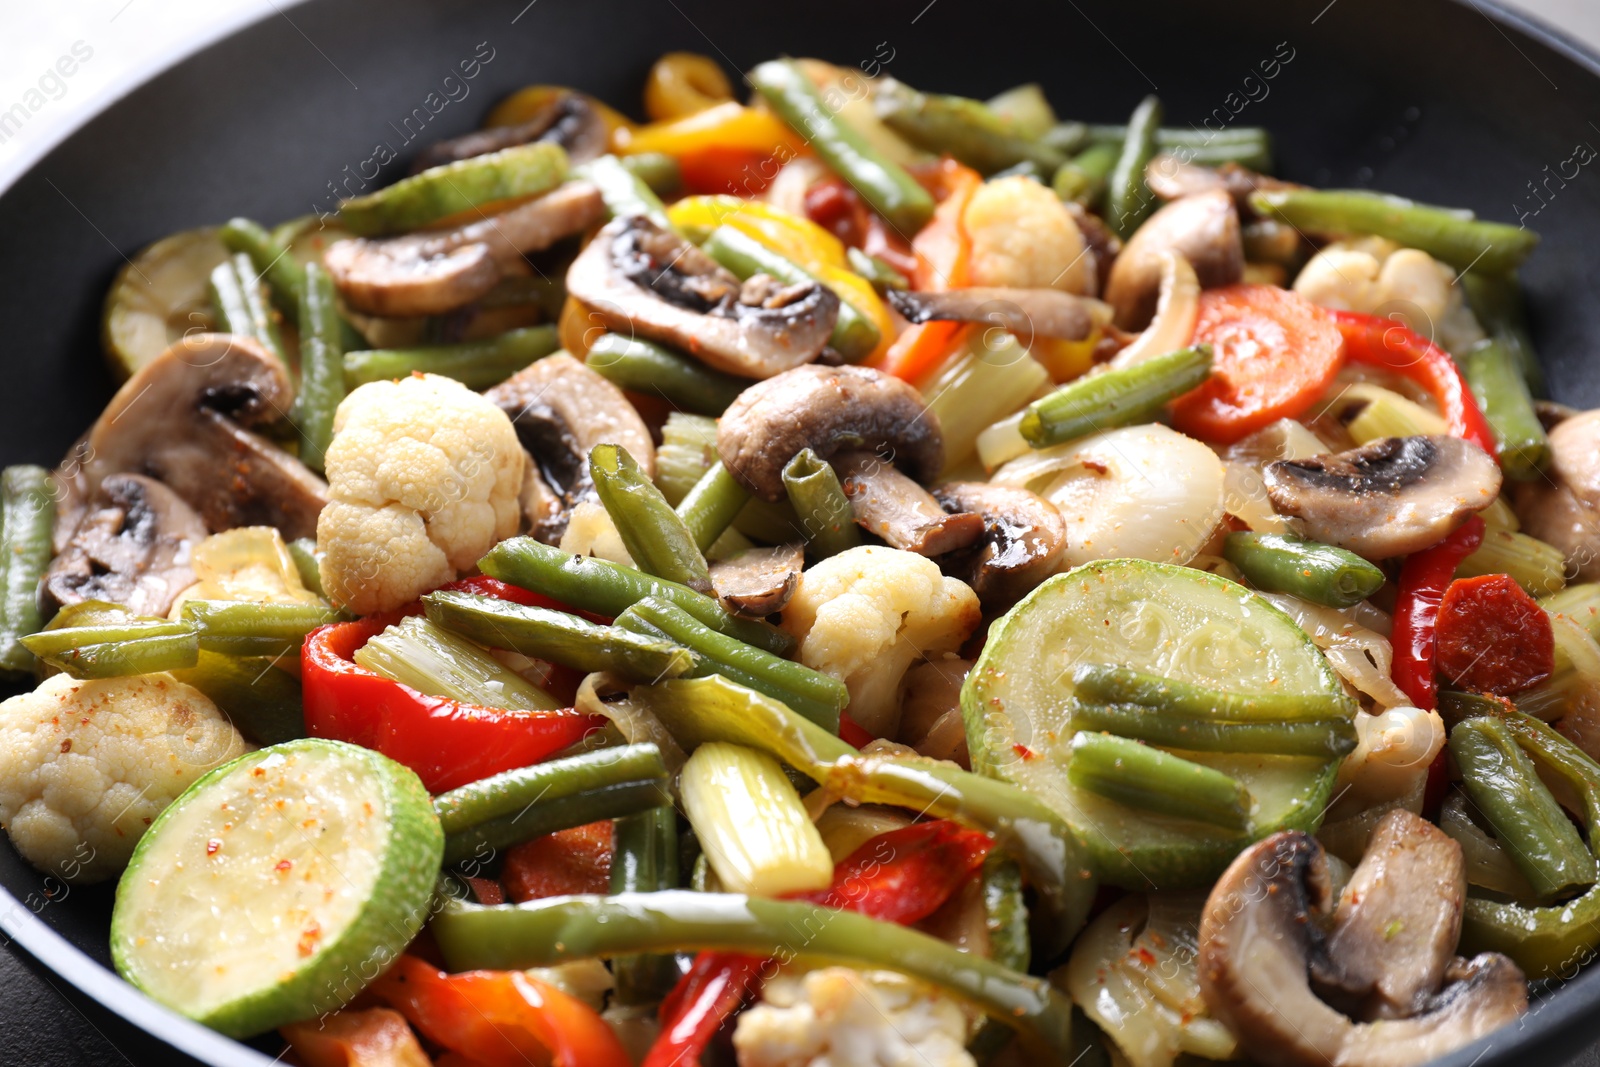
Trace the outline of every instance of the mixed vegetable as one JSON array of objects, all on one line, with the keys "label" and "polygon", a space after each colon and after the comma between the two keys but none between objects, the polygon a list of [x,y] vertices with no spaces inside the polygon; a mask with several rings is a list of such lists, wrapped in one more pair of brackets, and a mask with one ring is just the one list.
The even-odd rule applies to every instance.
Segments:
[{"label": "mixed vegetable", "polygon": [[1600,419],[1544,400],[1515,275],[1537,240],[1529,231],[1367,191],[1319,191],[1273,177],[1265,131],[1170,128],[1153,96],[1116,127],[1061,120],[1035,84],[978,102],[802,59],[761,63],[744,104],[712,59],[670,53],[649,72],[641,124],[576,90],[533,85],[495,108],[485,129],[423,149],[408,176],[318,217],[268,227],[244,218],[158,240],[118,275],[106,304],[103,339],[122,388],[58,468],[8,467],[0,479],[0,671],[28,690],[0,704],[0,821],[23,858],[61,883],[119,879],[110,941],[118,972],[161,1003],[241,1039],[277,1031],[304,1067],[935,1064],[1224,1061],[1362,1067],[1424,1063],[1515,1020],[1536,984],[1566,977],[1600,945]]}]

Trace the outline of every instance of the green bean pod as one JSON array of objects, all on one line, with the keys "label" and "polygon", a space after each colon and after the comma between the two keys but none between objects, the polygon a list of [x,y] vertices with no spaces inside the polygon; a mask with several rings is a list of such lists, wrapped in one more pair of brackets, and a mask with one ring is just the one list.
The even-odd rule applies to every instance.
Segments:
[{"label": "green bean pod", "polygon": [[340,220],[349,231],[359,236],[370,237],[416,230],[468,209],[541,194],[564,182],[568,172],[568,157],[563,147],[552,142],[533,142],[428,168],[374,192],[340,202]]},{"label": "green bean pod", "polygon": [[1470,307],[1487,334],[1505,347],[1523,377],[1530,395],[1545,396],[1546,385],[1543,370],[1526,330],[1525,315],[1521,288],[1515,275],[1493,275],[1470,269],[1459,277]]},{"label": "green bean pod", "polygon": [[368,382],[404,378],[415,372],[437,374],[452,378],[475,390],[487,389],[557,350],[560,344],[554,324],[514,329],[498,336],[482,340],[408,348],[353,351],[343,354],[343,387],[352,389]]},{"label": "green bean pod", "polygon": [[715,370],[689,357],[680,355],[654,342],[607,333],[597,340],[584,358],[587,366],[621,388],[641,393],[660,395],[677,409],[708,416],[719,416],[751,382]]},{"label": "green bean pod", "polygon": [[345,372],[342,343],[342,323],[337,309],[336,294],[331,277],[319,262],[311,262],[304,267],[298,313],[300,380],[290,419],[302,436],[301,460],[318,472],[323,471],[325,454],[333,436],[334,415],[345,394]]},{"label": "green bean pod", "polygon": [[781,120],[791,127],[832,171],[849,183],[878,213],[907,238],[922,228],[933,213],[934,199],[902,167],[886,158],[854,129],[827,109],[814,85],[796,63],[786,60],[774,60],[756,66],[747,77]]},{"label": "green bean pod", "polygon": [[1596,860],[1503,721],[1494,717],[1478,717],[1460,723],[1450,732],[1449,749],[1462,775],[1462,788],[1535,891],[1539,902],[1549,905],[1597,882]]},{"label": "green bean pod", "polygon": [[1051,183],[1056,194],[1063,200],[1075,202],[1086,207],[1092,207],[1100,201],[1105,192],[1107,182],[1121,154],[1120,145],[1115,143],[1102,143],[1091,145],[1057,169]]},{"label": "green bean pod", "polygon": [[708,595],[712,590],[708,566],[700,546],[684,522],[624,447],[603,443],[590,450],[589,470],[598,495],[631,557],[643,571]]},{"label": "green bean pod", "polygon": [[196,628],[200,650],[237,656],[279,656],[291,649],[297,649],[312,630],[338,620],[341,614],[326,604],[274,604],[238,601],[191,599],[184,602],[181,609],[182,620]]},{"label": "green bean pod", "polygon": [[676,507],[676,512],[701,551],[705,551],[727,530],[751,498],[751,494],[738,483],[719,458]]},{"label": "green bean pod", "polygon": [[1076,697],[1083,701],[1105,704],[1136,704],[1192,717],[1238,722],[1277,722],[1348,718],[1358,709],[1344,693],[1294,694],[1245,694],[1215,689],[1111,665],[1087,664],[1075,668],[1072,678]]},{"label": "green bean pod", "polygon": [[[824,283],[805,270],[737,229],[724,225],[713,230],[701,246],[703,251],[742,280],[763,272],[785,284]],[[878,345],[881,336],[877,325],[840,295],[838,317],[833,328],[829,343],[846,362],[854,363],[866,358]]]},{"label": "green bean pod", "polygon": [[176,679],[201,691],[221,709],[248,740],[258,745],[270,745],[306,736],[303,713],[301,683],[292,674],[276,668],[273,660],[265,657],[237,657],[201,650],[195,666],[172,671]]},{"label": "green bean pod", "polygon": [[[986,858],[979,876],[979,884],[990,959],[1021,974],[1028,971],[1032,956],[1028,908],[1026,903],[1021,867],[1001,851],[992,851]],[[985,1019],[968,1045],[968,1051],[979,1064],[985,1064],[1010,1042],[1010,1030],[992,1020]]]},{"label": "green bean pod", "polygon": [[1282,592],[1325,606],[1344,608],[1359,603],[1376,593],[1386,581],[1385,573],[1372,563],[1344,549],[1290,535],[1236,531],[1225,539],[1223,554],[1256,588],[1271,592]]},{"label": "green bean pod", "polygon": [[661,229],[672,232],[673,228],[661,200],[646,182],[615,155],[603,155],[580,165],[574,169],[574,176],[588,181],[597,186],[610,218],[642,215]]},{"label": "green bean pod", "polygon": [[1180,819],[1190,819],[1242,833],[1250,828],[1251,797],[1242,784],[1231,776],[1148,745],[1107,734],[1080,732],[1074,738],[1066,775],[1074,786],[1130,807]]},{"label": "green bean pod", "polygon": [[39,631],[43,626],[38,603],[38,589],[52,558],[52,530],[55,514],[55,499],[49,471],[37,466],[21,465],[6,467],[0,477],[0,544],[4,550],[4,559],[0,563],[0,674],[25,675],[34,671],[34,655],[21,644],[21,638]]},{"label": "green bean pod", "polygon": [[569,960],[647,952],[715,950],[786,959],[797,957],[864,968],[888,968],[921,980],[963,998],[1016,1030],[1020,1038],[1046,1061],[1068,1063],[1075,1058],[1070,1001],[1043,979],[1021,974],[911,928],[806,903],[687,891],[608,896],[571,896],[489,907],[453,902],[444,907],[431,926],[450,969],[516,969],[557,964]]},{"label": "green bean pod", "polygon": [[1463,355],[1459,362],[1468,385],[1495,437],[1500,464],[1507,477],[1517,481],[1532,481],[1539,478],[1551,459],[1549,439],[1535,411],[1522,369],[1510,346],[1504,341],[1492,338],[1477,345]]},{"label": "green bean pod", "polygon": [[[679,888],[679,858],[678,817],[674,807],[664,806],[617,819],[615,823],[610,887],[613,894],[665,891]],[[644,954],[613,958],[612,963],[616,1002],[626,1005],[654,1004],[671,991],[679,976],[675,958],[669,954]]]},{"label": "green bean pod", "polygon": [[520,812],[532,804],[561,799],[605,787],[633,781],[649,780],[664,783],[668,776],[658,748],[652,744],[638,744],[600,750],[564,759],[557,759],[497,774],[437,795],[433,806],[446,836],[460,833],[482,824]]},{"label": "green bean pod", "polygon": [[306,537],[290,541],[286,546],[303,586],[309,591],[319,596],[325,596],[320,577],[320,562],[317,555],[315,538]]},{"label": "green bean pod", "polygon": [[640,181],[653,193],[659,196],[673,197],[682,191],[682,175],[678,161],[672,156],[657,152],[643,152],[617,157],[623,168]]},{"label": "green bean pod", "polygon": [[1291,755],[1333,759],[1343,758],[1358,746],[1353,719],[1344,717],[1278,722],[1259,721],[1233,722],[1206,716],[1189,716],[1136,704],[1079,704],[1073,709],[1072,722],[1074,729],[1106,733],[1159,746],[1199,752]]},{"label": "green bean pod", "polygon": [[1203,344],[1158,356],[1132,366],[1082,376],[1029,405],[1018,428],[1033,448],[1044,448],[1103,430],[1152,420],[1168,402],[1202,384],[1211,374],[1212,346]]},{"label": "green bean pod", "polygon": [[1118,236],[1126,241],[1153,210],[1155,198],[1145,183],[1145,170],[1157,149],[1157,136],[1163,112],[1160,100],[1152,95],[1143,99],[1131,116],[1117,161],[1108,178],[1106,222]]},{"label": "green bean pod", "polygon": [[504,540],[479,561],[479,568],[489,576],[543,594],[572,607],[613,618],[649,595],[671,601],[713,630],[781,656],[790,652],[795,641],[789,634],[768,625],[738,618],[713,599],[684,586],[594,557],[573,556],[526,536]]},{"label": "green bean pod", "polygon": [[1383,237],[1428,253],[1462,272],[1471,268],[1491,274],[1508,274],[1524,261],[1538,242],[1537,233],[1520,227],[1475,219],[1470,214],[1418,203],[1403,198],[1362,190],[1319,190],[1295,188],[1255,192],[1250,198],[1252,207],[1263,216],[1286,222],[1303,232],[1325,234],[1367,234]]},{"label": "green bean pod", "polygon": [[129,622],[66,627],[44,630],[21,638],[22,645],[44,662],[76,678],[85,679],[129,676],[173,670],[196,666],[199,654],[198,636],[194,627],[184,623],[129,616]]},{"label": "green bean pod", "polygon": [[237,253],[216,267],[210,275],[209,292],[214,321],[222,331],[256,340],[281,361],[284,351],[278,327],[263,293],[263,287],[248,254]]},{"label": "green bean pod", "polygon": [[881,297],[889,290],[903,290],[909,288],[909,280],[901,272],[884,260],[855,247],[847,247],[846,256],[852,270],[870,283]]},{"label": "green bean pod", "polygon": [[794,456],[784,468],[783,481],[791,504],[803,528],[813,560],[824,559],[862,544],[853,509],[833,468],[808,447]]},{"label": "green bean pod", "polygon": [[487,820],[446,836],[443,857],[445,865],[452,865],[492,855],[523,841],[594,822],[623,817],[672,803],[666,778],[651,777],[598,786],[558,798],[547,798],[527,804],[515,813]]},{"label": "green bean pod", "polygon": [[988,176],[1026,162],[1051,174],[1065,162],[1065,152],[1044,142],[1017,134],[1013,127],[980,101],[957,96],[924,93],[892,80],[880,84],[874,96],[875,110],[884,123],[911,143],[930,152],[949,155]]},{"label": "green bean pod", "polygon": [[284,316],[298,315],[305,279],[305,269],[296,258],[261,225],[247,218],[235,217],[220,227],[219,237],[230,252],[248,255],[256,273],[266,282],[272,302]]},{"label": "green bean pod", "polygon": [[428,594],[422,600],[429,621],[491,647],[502,648],[588,673],[607,670],[635,682],[652,682],[681,675],[692,668],[696,661],[691,654],[671,642],[647,640],[621,627],[594,624],[569,613],[456,591],[441,591]]}]

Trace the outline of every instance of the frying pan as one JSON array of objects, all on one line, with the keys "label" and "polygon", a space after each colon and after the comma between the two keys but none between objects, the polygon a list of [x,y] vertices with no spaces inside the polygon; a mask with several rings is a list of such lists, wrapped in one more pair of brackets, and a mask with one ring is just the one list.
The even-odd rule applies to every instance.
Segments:
[{"label": "frying pan", "polygon": [[[1600,56],[1486,0],[1271,0],[1099,2],[1088,0],[817,0],[791,5],[713,0],[515,0],[462,4],[439,0],[319,0],[282,9],[160,72],[74,132],[0,195],[0,287],[6,376],[0,446],[5,462],[55,463],[112,392],[97,341],[100,301],[123,258],[166,233],[242,214],[269,222],[334,207],[336,196],[397,178],[417,146],[473,128],[493,101],[529,82],[572,85],[631,106],[654,57],[672,48],[711,53],[735,72],[779,53],[821,56],[845,65],[876,65],[916,86],[981,96],[1038,79],[1063,115],[1118,122],[1146,92],[1162,96],[1170,124],[1263,125],[1275,133],[1280,174],[1322,186],[1369,186],[1529,225],[1545,239],[1525,270],[1536,337],[1555,398],[1583,407],[1600,405],[1600,300],[1600,176],[1590,175],[1600,136]],[[79,1005],[125,1049],[153,1062],[267,1067],[281,1047],[271,1035],[244,1047],[156,1006],[108,971],[109,886],[71,889],[67,896],[0,844],[0,929]],[[1562,1062],[1600,1035],[1600,967],[1536,992],[1525,1020],[1439,1062],[1440,1067]],[[476,77],[462,81],[459,63],[477,58]],[[379,167],[383,145],[400,158]]]}]

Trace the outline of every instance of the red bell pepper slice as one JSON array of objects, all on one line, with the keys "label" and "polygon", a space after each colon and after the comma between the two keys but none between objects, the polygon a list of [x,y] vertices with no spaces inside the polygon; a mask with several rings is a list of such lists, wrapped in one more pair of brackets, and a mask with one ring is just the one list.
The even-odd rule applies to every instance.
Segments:
[{"label": "red bell pepper slice", "polygon": [[[935,912],[981,865],[994,844],[987,835],[944,820],[915,824],[871,838],[836,866],[831,886],[821,891],[793,894],[788,899],[805,900],[822,906],[861,913],[883,921],[911,924]],[[758,986],[767,961],[734,953],[703,952],[661,1005],[662,1032],[640,1067],[666,1067],[695,1063],[720,1028]]]},{"label": "red bell pepper slice", "polygon": [[431,792],[442,792],[500,772],[536,763],[580,740],[589,730],[603,727],[603,720],[568,709],[553,711],[502,710],[430,696],[362,668],[352,660],[357,649],[387,626],[385,619],[330,624],[309,633],[302,648],[302,697],[307,730],[311,736],[346,741],[377,751],[414,770]]},{"label": "red bell pepper slice", "polygon": [[613,821],[608,819],[540,836],[513,846],[507,853],[501,875],[507,896],[515,903],[556,896],[578,894],[604,894],[609,892],[614,848]]},{"label": "red bell pepper slice", "polygon": [[1494,574],[1453,580],[1446,591],[1439,610],[1437,628],[1437,672],[1464,688],[1501,695],[1514,694],[1549,677],[1554,669],[1554,635],[1550,615],[1507,574]]},{"label": "red bell pepper slice", "polygon": [[415,956],[404,955],[370,987],[372,993],[404,1014],[416,1029],[430,1040],[484,1067],[543,1067],[631,1067],[631,1060],[611,1029],[589,1006],[547,983],[519,971],[475,971],[449,975]]},{"label": "red bell pepper slice", "polygon": [[1333,315],[1344,338],[1346,357],[1354,362],[1398,373],[1425,389],[1434,399],[1447,424],[1451,435],[1461,437],[1477,445],[1492,457],[1498,458],[1493,434],[1455,362],[1446,352],[1403,325],[1382,317],[1336,310]]},{"label": "red bell pepper slice", "polygon": [[1420,709],[1433,710],[1436,705],[1435,663],[1437,646],[1437,621],[1443,597],[1460,563],[1481,545],[1485,528],[1481,518],[1475,514],[1438,544],[1408,556],[1403,563],[1398,582],[1398,593],[1391,634],[1393,649],[1392,680]]}]

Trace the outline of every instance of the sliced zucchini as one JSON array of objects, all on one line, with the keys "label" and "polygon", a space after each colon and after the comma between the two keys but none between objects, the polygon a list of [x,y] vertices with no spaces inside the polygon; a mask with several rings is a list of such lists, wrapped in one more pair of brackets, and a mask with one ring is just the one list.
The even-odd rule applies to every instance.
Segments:
[{"label": "sliced zucchini", "polygon": [[249,753],[201,777],[158,817],[138,846],[118,886],[111,927],[112,958],[120,975],[161,1003],[230,1036],[243,1037],[338,1008],[352,999],[406,947],[428,916],[442,854],[442,834],[428,794],[413,772],[373,751],[331,740],[303,739]]},{"label": "sliced zucchini", "polygon": [[1238,834],[1199,822],[1138,811],[1073,786],[1066,773],[1071,754],[1074,668],[1088,663],[1113,664],[1232,691],[1297,695],[1341,693],[1337,679],[1309,637],[1283,612],[1237,583],[1192,569],[1136,559],[1096,561],[1048,580],[996,623],[963,688],[962,702],[974,770],[1017,783],[1058,810],[1078,834],[1103,880],[1132,889],[1207,887],[1246,842],[1284,828],[1315,829],[1328,799],[1339,761],[1308,757],[1182,752],[1185,758],[1216,769],[1242,782],[1253,799],[1250,834]]},{"label": "sliced zucchini", "polygon": [[190,330],[213,328],[208,287],[210,273],[230,256],[215,226],[178,232],[152,244],[140,252],[118,272],[110,288],[103,311],[102,344],[114,372],[122,379],[129,376]]}]

